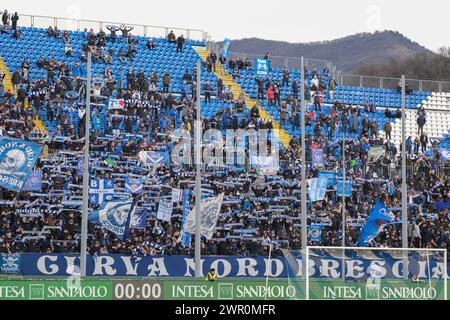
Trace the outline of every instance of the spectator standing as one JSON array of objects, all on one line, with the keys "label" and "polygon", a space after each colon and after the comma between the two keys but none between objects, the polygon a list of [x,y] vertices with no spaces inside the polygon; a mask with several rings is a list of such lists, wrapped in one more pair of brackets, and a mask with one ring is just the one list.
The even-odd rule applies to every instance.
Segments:
[{"label": "spectator standing", "polygon": [[114,25],[110,25],[106,27],[110,32],[110,38],[109,38],[111,42],[115,43],[117,38],[117,31],[118,31],[121,29]]},{"label": "spectator standing", "polygon": [[166,72],[163,77],[163,91],[164,93],[168,93],[169,91],[171,80],[170,74],[167,72]]},{"label": "spectator standing", "polygon": [[285,66],[283,73],[282,86],[285,87],[289,86],[289,82],[290,76],[289,69],[286,67]]},{"label": "spectator standing", "polygon": [[419,110],[418,115],[417,121],[418,127],[418,134],[419,136],[424,133],[424,127],[426,123],[426,118],[425,111],[423,110]]},{"label": "spectator standing", "polygon": [[418,155],[420,146],[420,141],[418,137],[416,137],[413,144],[414,146],[414,155]]},{"label": "spectator standing", "polygon": [[211,96],[212,88],[210,83],[208,82],[210,81],[206,81],[204,85],[205,102],[206,103],[211,102]]},{"label": "spectator standing", "polygon": [[334,100],[334,95],[337,84],[335,80],[334,79],[330,79],[329,84],[329,96],[331,100]]},{"label": "spectator standing", "polygon": [[2,21],[4,28],[7,28],[9,25],[10,16],[7,10],[6,9],[3,13],[2,17]]},{"label": "spectator standing", "polygon": [[21,81],[21,76],[19,71],[17,70],[15,70],[12,75],[11,79],[13,87],[13,88],[16,92]]},{"label": "spectator standing", "polygon": [[391,134],[392,130],[392,126],[390,122],[391,121],[386,121],[384,125],[384,129],[385,135],[386,140],[390,140],[392,139]]},{"label": "spectator standing", "polygon": [[427,146],[429,141],[428,137],[425,133],[421,133],[423,134],[420,137],[420,141],[422,148],[422,153],[425,153],[427,149]]},{"label": "spectator standing", "polygon": [[177,43],[177,48],[176,52],[178,53],[183,51],[183,47],[185,42],[185,39],[183,35],[182,34],[179,38],[178,36]]},{"label": "spectator standing", "polygon": [[16,30],[17,26],[17,23],[19,19],[19,17],[16,11],[15,14],[11,17],[11,21],[12,29],[15,30]]}]

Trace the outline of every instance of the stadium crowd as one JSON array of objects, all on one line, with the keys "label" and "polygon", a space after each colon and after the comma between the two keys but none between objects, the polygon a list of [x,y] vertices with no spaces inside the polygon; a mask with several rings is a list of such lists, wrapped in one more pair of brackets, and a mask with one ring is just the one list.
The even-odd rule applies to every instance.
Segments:
[{"label": "stadium crowd", "polygon": [[[125,176],[141,177],[144,182],[144,194],[135,196],[140,210],[147,210],[149,215],[145,229],[132,229],[127,239],[119,241],[114,234],[94,225],[89,225],[89,252],[95,254],[192,255],[193,247],[184,247],[181,241],[182,215],[182,200],[175,204],[171,223],[156,220],[159,201],[171,196],[172,187],[184,190],[194,185],[195,167],[188,165],[177,166],[167,163],[154,167],[148,167],[139,162],[139,151],[170,152],[176,143],[172,138],[176,129],[183,128],[193,132],[196,94],[195,70],[188,70],[182,80],[185,87],[181,95],[171,93],[171,75],[144,74],[131,69],[118,80],[107,67],[111,59],[135,59],[136,48],[130,28],[108,28],[112,34],[107,37],[104,32],[86,32],[86,45],[81,52],[71,52],[69,35],[49,26],[48,37],[58,37],[67,44],[65,54],[80,55],[79,64],[68,65],[63,61],[40,59],[35,63],[24,59],[21,70],[12,71],[12,83],[16,93],[4,90],[4,73],[0,78],[0,135],[46,143],[46,148],[35,169],[43,172],[42,191],[14,193],[0,188],[0,251],[4,253],[27,252],[79,252],[80,218],[80,202],[82,194],[82,157],[86,103],[85,99],[86,51],[94,52],[94,63],[104,65],[102,86],[94,89],[98,94],[92,98],[92,128],[90,162],[91,177],[98,179],[115,179],[115,193],[123,195]],[[401,203],[400,153],[390,140],[390,122],[384,125],[385,137],[378,137],[379,125],[372,115],[377,106],[353,106],[341,104],[339,100],[325,112],[319,97],[329,92],[330,85],[317,77],[312,69],[306,72],[313,79],[308,86],[308,98],[313,96],[314,104],[308,106],[307,125],[313,129],[306,142],[307,178],[316,178],[321,170],[342,174],[342,167],[352,184],[352,196],[346,199],[346,245],[355,246],[363,225],[376,201],[381,199],[398,214]],[[260,169],[249,166],[205,166],[202,184],[207,192],[216,195],[225,194],[224,200],[215,235],[212,240],[202,242],[202,255],[268,256],[270,244],[275,246],[274,255],[282,255],[280,249],[301,249],[300,221],[301,211],[301,144],[298,135],[280,153],[280,167],[277,175],[263,175]],[[407,143],[409,217],[408,240],[412,247],[450,248],[450,211],[436,204],[450,202],[450,181],[440,168],[444,164],[434,143],[431,154],[427,151],[428,139],[422,125],[427,114],[421,108],[418,115],[419,135],[414,141],[410,136]],[[203,119],[204,129],[273,129],[273,123],[263,120],[257,107],[247,110],[244,96],[233,97],[232,92],[219,81],[214,98],[224,106],[212,119]],[[342,198],[336,196],[336,187],[330,186],[323,201],[308,203],[308,224],[322,224],[322,239],[318,243],[308,239],[309,245],[342,246]],[[298,87],[299,79],[293,82],[294,96],[283,102],[277,90],[290,82],[286,72],[282,84],[259,84],[259,98],[290,113],[282,118],[300,126]],[[401,247],[401,223],[387,225],[374,242],[374,246]],[[117,56],[106,49],[109,41],[116,41],[119,29],[129,44],[128,51]],[[19,17],[2,14],[3,32],[14,33]],[[42,115],[57,128],[51,132],[36,129],[37,121]],[[175,51],[181,52],[186,41],[170,32],[166,41],[176,44]],[[385,147],[385,155],[371,162],[368,156],[370,147]],[[110,110],[104,97],[124,100],[126,107]],[[228,68],[252,68],[251,62],[229,59]],[[324,159],[322,168],[313,163],[313,150],[323,149]],[[28,75],[38,69],[45,69],[48,77],[32,82]],[[212,55],[206,61],[208,69],[213,72],[216,60],[227,63],[225,58]],[[202,93],[210,104],[212,88],[211,83],[204,83]],[[337,132],[349,133],[344,142],[335,138]],[[190,208],[195,207],[193,194],[190,199]],[[149,40],[148,50],[154,49],[154,44]],[[347,156],[343,162],[343,144]]]}]

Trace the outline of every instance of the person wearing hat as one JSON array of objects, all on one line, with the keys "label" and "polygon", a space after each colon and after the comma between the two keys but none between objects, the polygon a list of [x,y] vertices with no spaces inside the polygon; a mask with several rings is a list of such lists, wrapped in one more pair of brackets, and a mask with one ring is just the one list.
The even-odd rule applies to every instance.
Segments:
[{"label": "person wearing hat", "polygon": [[205,279],[205,281],[208,281],[213,282],[217,281],[217,277],[216,270],[213,268],[212,268],[207,275]]}]

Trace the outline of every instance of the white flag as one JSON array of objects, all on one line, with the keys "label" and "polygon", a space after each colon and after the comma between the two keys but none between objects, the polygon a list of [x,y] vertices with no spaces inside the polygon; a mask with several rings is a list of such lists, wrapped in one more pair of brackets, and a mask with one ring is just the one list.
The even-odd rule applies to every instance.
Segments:
[{"label": "white flag", "polygon": [[172,189],[172,202],[174,203],[178,203],[182,201],[182,194],[181,189],[173,188]]},{"label": "white flag", "polygon": [[[201,205],[201,234],[208,240],[212,239],[213,235],[215,231],[224,196],[224,193],[215,198],[210,198],[202,200]],[[184,225],[184,232],[192,234],[195,234],[195,207],[189,214]]]},{"label": "white flag", "polygon": [[124,99],[111,99],[109,100],[108,109],[111,110],[123,110],[125,106],[125,104]]},{"label": "white flag", "polygon": [[377,161],[383,156],[385,156],[385,147],[383,146],[379,146],[381,147],[371,147],[371,148],[368,153],[368,163],[372,163]]},{"label": "white flag", "polygon": [[173,203],[171,202],[167,202],[163,200],[159,202],[158,212],[157,215],[157,219],[162,221],[169,222],[171,221],[172,214],[173,208]]}]

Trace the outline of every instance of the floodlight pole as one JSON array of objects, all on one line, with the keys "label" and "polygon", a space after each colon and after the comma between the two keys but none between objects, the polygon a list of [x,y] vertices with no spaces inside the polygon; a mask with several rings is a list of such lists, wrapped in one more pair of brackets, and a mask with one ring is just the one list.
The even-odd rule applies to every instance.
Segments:
[{"label": "floodlight pole", "polygon": [[201,254],[201,182],[201,158],[202,145],[201,141],[202,133],[201,106],[201,63],[199,60],[197,63],[197,93],[197,105],[196,116],[197,118],[195,128],[195,157],[196,169],[195,192],[195,276],[199,278],[203,277],[202,271]]},{"label": "floodlight pole", "polygon": [[302,240],[302,249],[305,250],[307,246],[307,205],[306,170],[306,138],[305,117],[306,113],[305,88],[304,58],[302,56],[301,61],[301,115],[302,119],[301,124],[301,135],[302,155],[301,176],[302,180],[301,185],[301,210]]},{"label": "floodlight pole", "polygon": [[87,53],[87,65],[86,100],[85,127],[85,135],[84,158],[83,187],[82,209],[81,224],[81,232],[80,255],[80,265],[81,277],[86,277],[87,263],[87,244],[88,222],[89,196],[89,182],[90,178],[89,173],[89,159],[90,137],[90,116],[91,84],[91,64],[92,54],[90,50]]},{"label": "floodlight pole", "polygon": [[[401,79],[402,119],[402,183],[402,248],[407,249],[408,247],[408,212],[407,185],[406,178],[407,180],[406,167],[406,88],[406,84],[405,75],[401,75]],[[405,280],[408,279],[408,260],[406,255],[403,262],[403,276]]]},{"label": "floodlight pole", "polygon": [[343,178],[342,189],[342,216],[341,220],[342,220],[341,226],[342,238],[342,278],[345,283],[346,266],[345,261],[345,257],[346,237],[346,181],[347,177],[346,172],[347,167],[346,166],[346,130],[343,130],[342,153],[342,174]]},{"label": "floodlight pole", "polygon": [[342,167],[343,173],[342,171],[343,181],[343,187],[342,194],[343,192],[342,201],[342,247],[344,247],[345,249],[346,243],[346,177],[347,179],[346,172],[346,133],[344,130],[343,134],[342,149],[343,149],[342,156],[343,156],[342,163]]},{"label": "floodlight pole", "polygon": [[[306,254],[307,246],[307,238],[308,234],[307,227],[307,208],[306,167],[306,135],[305,120],[306,112],[305,89],[305,84],[306,80],[304,68],[304,57],[301,57],[301,123],[301,139],[302,153],[301,176],[301,237],[302,249]],[[302,267],[303,277],[305,277],[308,271],[306,270],[307,264],[306,257],[305,254],[302,260]]]}]

